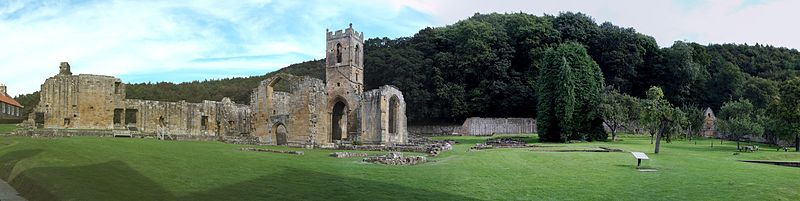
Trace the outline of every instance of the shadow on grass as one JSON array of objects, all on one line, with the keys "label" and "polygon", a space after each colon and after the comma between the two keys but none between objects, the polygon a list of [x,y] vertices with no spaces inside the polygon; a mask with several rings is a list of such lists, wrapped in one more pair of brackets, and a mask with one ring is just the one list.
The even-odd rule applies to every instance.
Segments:
[{"label": "shadow on grass", "polygon": [[28,169],[22,172],[9,182],[24,197],[30,200],[176,200],[175,196],[153,181],[130,167],[125,163],[118,160],[102,163],[83,166],[63,167],[41,167]]},{"label": "shadow on grass", "polygon": [[425,189],[408,187],[376,181],[344,177],[325,173],[292,168],[288,168],[281,172],[236,184],[223,187],[181,198],[183,200],[228,200],[232,199],[241,200],[475,200],[477,199],[442,192],[438,192],[433,189]]},{"label": "shadow on grass", "polygon": [[37,155],[43,151],[39,149],[32,149],[30,150],[19,150],[7,153],[1,156],[0,157],[0,177],[4,180],[8,180],[11,173],[18,162],[23,160]]},{"label": "shadow on grass", "polygon": [[[197,189],[201,192],[191,193],[185,196],[177,196],[162,186],[121,161],[110,161],[102,163],[81,166],[59,167],[37,167],[22,171],[9,182],[24,197],[30,200],[476,200],[468,197],[435,191],[437,189],[408,187],[395,184],[341,176],[325,173],[293,168],[287,168],[277,173],[262,176],[255,179],[217,188]],[[0,175],[7,179],[11,172],[19,161],[32,157],[43,151],[39,150],[22,150],[8,153],[0,157]]]}]

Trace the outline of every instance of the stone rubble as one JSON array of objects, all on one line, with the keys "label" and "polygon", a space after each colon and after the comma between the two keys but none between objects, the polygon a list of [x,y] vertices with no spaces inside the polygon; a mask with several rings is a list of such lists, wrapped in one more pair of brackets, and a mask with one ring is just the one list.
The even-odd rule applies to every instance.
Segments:
[{"label": "stone rubble", "polygon": [[486,145],[491,145],[492,147],[503,148],[525,147],[527,143],[524,141],[520,139],[512,138],[500,138],[496,139],[487,139],[486,141]]},{"label": "stone rubble", "polygon": [[348,152],[335,152],[329,155],[332,157],[339,158],[343,158],[360,157],[366,157],[369,155],[366,153]]},{"label": "stone rubble", "polygon": [[375,156],[362,159],[364,162],[368,162],[377,164],[394,165],[414,165],[421,164],[427,162],[427,158],[423,156],[411,156],[405,157],[399,152],[390,152],[386,155],[382,156]]}]

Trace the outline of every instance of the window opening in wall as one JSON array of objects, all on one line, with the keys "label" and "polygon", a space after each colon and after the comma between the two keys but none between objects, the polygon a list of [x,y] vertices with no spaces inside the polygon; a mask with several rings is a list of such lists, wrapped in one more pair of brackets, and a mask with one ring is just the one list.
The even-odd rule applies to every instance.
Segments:
[{"label": "window opening in wall", "polygon": [[355,47],[354,53],[355,51],[354,56],[354,63],[357,64],[358,64],[359,58],[358,58],[360,54],[359,53],[359,47],[357,44]]},{"label": "window opening in wall", "polygon": [[116,124],[121,124],[122,122],[123,109],[114,109],[113,123]]},{"label": "window opening in wall", "polygon": [[162,116],[161,115],[158,119],[158,124],[162,127],[166,127],[166,123],[164,117]]},{"label": "window opening in wall", "polygon": [[335,64],[336,63],[341,63],[342,61],[342,50],[341,52],[342,47],[340,43],[337,43],[335,52],[336,56]]},{"label": "window opening in wall", "polygon": [[138,110],[136,109],[126,109],[125,112],[125,124],[136,124],[137,122]]},{"label": "window opening in wall", "polygon": [[120,94],[121,92],[120,85],[121,87],[121,82],[115,82],[114,85],[114,93],[116,94]]},{"label": "window opening in wall", "polygon": [[208,130],[208,116],[201,116],[201,128],[204,130]]},{"label": "window opening in wall", "polygon": [[64,118],[64,126],[70,126],[71,122],[71,119],[69,118]]}]

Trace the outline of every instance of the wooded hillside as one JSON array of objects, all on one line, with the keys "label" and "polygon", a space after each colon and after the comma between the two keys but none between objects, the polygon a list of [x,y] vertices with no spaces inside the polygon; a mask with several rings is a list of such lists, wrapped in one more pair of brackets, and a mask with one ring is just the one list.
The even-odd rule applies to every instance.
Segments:
[{"label": "wooded hillside", "polygon": [[[536,89],[546,50],[567,42],[574,42],[584,46],[587,52],[600,67],[605,85],[636,97],[644,97],[649,86],[662,86],[667,100],[677,106],[710,107],[716,111],[725,102],[747,97],[756,108],[765,108],[778,94],[778,83],[800,75],[800,54],[797,50],[758,44],[753,45],[739,44],[704,45],[688,42],[677,41],[670,47],[660,48],[653,37],[636,32],[633,28],[620,27],[608,22],[598,24],[588,15],[567,12],[556,16],[537,16],[523,13],[503,14],[478,14],[449,26],[423,29],[413,36],[394,39],[376,38],[365,40],[365,89],[369,90],[386,84],[395,86],[403,91],[408,106],[407,111],[409,123],[459,122],[469,116],[494,117],[536,117],[537,97]],[[167,82],[128,84],[127,98],[173,101],[185,100],[191,102],[206,100],[220,100],[224,97],[230,97],[237,103],[249,104],[249,95],[258,82],[267,78],[270,74],[244,78],[198,81],[176,84]],[[279,71],[324,79],[323,60],[315,60],[292,65]],[[36,93],[17,98],[29,110],[38,100]]]}]

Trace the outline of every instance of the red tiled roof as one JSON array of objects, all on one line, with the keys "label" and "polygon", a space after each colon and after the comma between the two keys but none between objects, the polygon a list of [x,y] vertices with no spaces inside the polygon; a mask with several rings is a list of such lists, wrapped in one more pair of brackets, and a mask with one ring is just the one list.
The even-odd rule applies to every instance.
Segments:
[{"label": "red tiled roof", "polygon": [[6,94],[0,93],[0,102],[2,102],[19,107],[23,107],[22,105],[17,102],[17,101],[10,97]]}]

